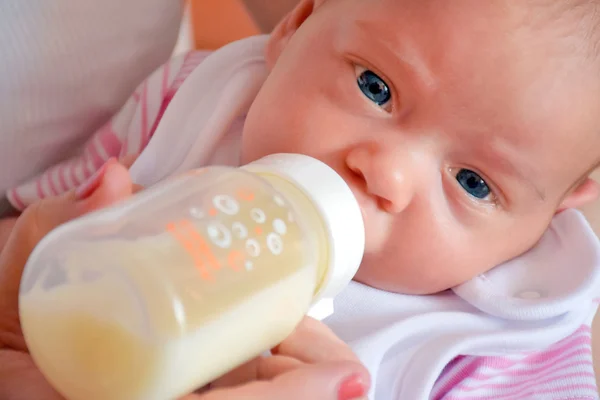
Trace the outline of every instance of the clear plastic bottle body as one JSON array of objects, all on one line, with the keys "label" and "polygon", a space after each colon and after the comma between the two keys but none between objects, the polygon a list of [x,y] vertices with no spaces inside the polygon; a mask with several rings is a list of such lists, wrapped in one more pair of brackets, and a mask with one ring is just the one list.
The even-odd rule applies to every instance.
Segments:
[{"label": "clear plastic bottle body", "polygon": [[160,400],[173,399],[209,382],[215,378],[277,344],[291,332],[309,308],[322,273],[317,265],[318,241],[301,219],[309,210],[303,209],[301,215],[266,181],[256,175],[233,168],[212,167],[184,175],[148,190],[119,206],[90,215],[59,228],[40,243],[27,264],[21,287],[20,308],[23,330],[32,355],[46,377],[67,399]]}]

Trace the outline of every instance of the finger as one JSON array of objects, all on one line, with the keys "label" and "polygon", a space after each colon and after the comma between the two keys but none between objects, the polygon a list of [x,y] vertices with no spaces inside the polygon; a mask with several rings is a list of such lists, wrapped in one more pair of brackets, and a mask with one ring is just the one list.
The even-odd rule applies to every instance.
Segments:
[{"label": "finger", "polygon": [[61,196],[45,199],[29,207],[17,220],[4,249],[0,255],[0,312],[9,320],[16,317],[18,310],[18,292],[21,276],[27,260],[33,249],[43,237],[56,227],[68,221],[92,211],[108,206],[127,197],[132,195],[132,187],[128,172],[124,167],[115,162],[106,167],[104,172],[94,190],[86,199],[78,199],[74,191]]},{"label": "finger", "polygon": [[10,234],[14,228],[15,223],[16,225],[17,218],[15,217],[0,219],[0,253],[1,253],[9,238]]},{"label": "finger", "polygon": [[211,383],[210,389],[226,387],[231,387],[250,382],[260,380],[271,380],[277,376],[303,366],[302,362],[293,358],[284,356],[274,356],[270,357],[260,357],[255,359],[232,371]]},{"label": "finger", "polygon": [[311,318],[306,317],[291,335],[282,343],[272,350],[273,354],[294,358],[305,363],[316,363],[332,361],[358,361],[358,359],[349,346],[340,339],[324,324]]},{"label": "finger", "polygon": [[132,168],[131,167],[137,159],[139,155],[140,154],[131,154],[120,158],[119,162],[128,169]]},{"label": "finger", "polygon": [[30,356],[26,353],[8,350],[0,350],[0,397],[4,400],[24,400],[28,399],[45,400],[66,400],[56,392],[46,380],[34,363]]},{"label": "finger", "polygon": [[17,271],[16,265],[22,266],[37,243],[53,229],[66,222],[95,210],[106,207],[131,195],[132,191],[131,182],[127,169],[115,162],[109,164],[105,167],[101,176],[97,177],[98,181],[91,193],[87,194],[85,199],[77,199],[76,192],[70,192],[60,196],[45,199],[27,208],[17,221],[7,243],[7,250],[1,254],[12,259],[10,263]]},{"label": "finger", "polygon": [[100,182],[97,189],[89,196],[76,203],[78,216],[84,214],[110,206],[131,196],[134,192],[134,187],[129,172],[125,166],[115,161],[109,161],[106,166]]},{"label": "finger", "polygon": [[297,369],[282,375],[271,381],[256,382],[234,388],[213,390],[201,395],[190,395],[181,400],[304,400],[308,399],[331,400],[356,400],[366,398],[370,384],[370,380],[367,372],[360,364],[351,362],[343,362],[312,365]]},{"label": "finger", "polygon": [[109,160],[100,170],[76,191],[72,191],[60,196],[46,198],[27,208],[23,214],[18,218],[11,236],[16,236],[21,244],[25,243],[29,246],[20,246],[24,252],[30,252],[35,245],[51,230],[62,224],[87,213],[110,205],[131,195],[132,191],[132,185],[128,171],[114,160]]}]

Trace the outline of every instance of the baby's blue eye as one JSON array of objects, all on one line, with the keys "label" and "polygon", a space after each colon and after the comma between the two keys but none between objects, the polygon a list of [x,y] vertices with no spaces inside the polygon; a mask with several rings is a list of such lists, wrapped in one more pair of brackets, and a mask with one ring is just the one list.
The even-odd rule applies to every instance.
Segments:
[{"label": "baby's blue eye", "polygon": [[358,76],[357,81],[359,87],[366,97],[378,105],[383,106],[389,102],[391,98],[391,92],[387,84],[375,73],[369,70],[366,70]]},{"label": "baby's blue eye", "polygon": [[474,172],[466,169],[462,169],[457,173],[456,178],[459,183],[464,189],[467,193],[474,197],[478,199],[485,199],[491,194],[491,190],[485,181],[481,176]]}]

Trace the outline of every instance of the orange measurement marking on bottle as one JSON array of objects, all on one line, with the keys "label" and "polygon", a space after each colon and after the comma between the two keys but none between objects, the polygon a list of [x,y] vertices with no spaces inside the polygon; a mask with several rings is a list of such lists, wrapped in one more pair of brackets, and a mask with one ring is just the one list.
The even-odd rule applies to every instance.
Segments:
[{"label": "orange measurement marking on bottle", "polygon": [[263,231],[262,232],[262,228],[257,226],[255,229],[256,234],[258,235],[262,235]]},{"label": "orange measurement marking on bottle", "polygon": [[239,271],[243,269],[244,263],[244,257],[242,253],[236,250],[232,250],[227,256],[227,260],[229,267],[235,271]]},{"label": "orange measurement marking on bottle", "polygon": [[204,239],[201,234],[200,235],[191,222],[187,220],[184,220],[180,222],[182,228],[195,246],[194,246],[200,254],[203,254],[213,269],[218,270],[221,268],[221,264],[215,256],[213,252]]},{"label": "orange measurement marking on bottle", "polygon": [[218,212],[215,208],[211,208],[209,211],[209,215],[213,217],[217,215],[218,213]]},{"label": "orange measurement marking on bottle", "polygon": [[182,234],[176,223],[170,223],[166,225],[166,230],[173,235],[173,237],[177,240],[192,259],[196,268],[200,273],[201,278],[205,280],[210,282],[214,281],[214,277],[207,269],[202,258],[202,254],[198,252],[198,250],[185,234]]},{"label": "orange measurement marking on bottle", "polygon": [[237,192],[237,197],[244,201],[250,202],[254,200],[255,199],[255,195],[252,191],[245,189],[239,189]]}]

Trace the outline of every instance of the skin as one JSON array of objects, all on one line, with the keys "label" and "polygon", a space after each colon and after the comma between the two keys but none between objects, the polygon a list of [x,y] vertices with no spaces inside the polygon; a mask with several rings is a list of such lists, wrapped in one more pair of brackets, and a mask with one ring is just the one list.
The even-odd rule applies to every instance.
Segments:
[{"label": "skin", "polygon": [[[325,162],[345,178],[361,204],[367,231],[366,253],[356,280],[387,291],[415,294],[436,293],[460,284],[531,248],[545,231],[554,214],[567,207],[577,207],[597,197],[597,185],[586,177],[598,161],[598,116],[600,84],[595,64],[582,49],[586,35],[585,9],[561,10],[546,1],[410,0],[305,0],[276,27],[266,51],[271,73],[248,114],[243,136],[243,163],[278,152],[307,154]],[[366,68],[381,76],[392,92],[392,100],[382,107],[367,98],[357,84],[357,78]],[[477,172],[487,183],[493,194],[482,200],[472,197],[455,179],[462,168]]]},{"label": "skin", "polygon": [[[34,399],[45,400],[64,400],[49,384],[35,365],[29,353],[20,328],[18,313],[18,292],[20,279],[26,260],[37,243],[53,228],[89,212],[108,206],[129,197],[136,190],[125,167],[115,162],[110,162],[93,184],[91,193],[85,198],[77,198],[75,193],[44,200],[29,208],[17,219],[5,249],[0,255],[0,398],[8,400]],[[324,325],[307,317],[292,335],[272,351],[275,356],[267,358],[257,358],[213,383],[210,389],[186,396],[179,400],[214,400],[245,399],[278,400],[282,399],[297,400],[312,398],[337,400],[341,385],[349,379],[359,382],[368,390],[370,380],[367,372],[359,363],[352,351]]]}]

